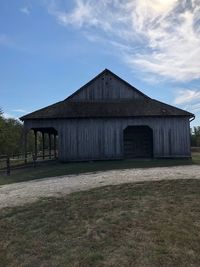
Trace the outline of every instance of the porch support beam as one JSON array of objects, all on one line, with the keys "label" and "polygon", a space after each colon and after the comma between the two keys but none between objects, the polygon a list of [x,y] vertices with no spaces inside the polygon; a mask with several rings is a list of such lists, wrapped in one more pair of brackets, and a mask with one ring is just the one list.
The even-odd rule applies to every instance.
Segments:
[{"label": "porch support beam", "polygon": [[51,134],[50,133],[48,134],[49,138],[49,159],[51,159]]},{"label": "porch support beam", "polygon": [[37,130],[34,130],[35,142],[35,157],[37,160]]},{"label": "porch support beam", "polygon": [[56,134],[54,134],[54,157],[56,158],[57,157],[57,153],[56,148],[57,150],[56,143]]},{"label": "porch support beam", "polygon": [[45,158],[45,134],[46,133],[42,132],[42,153],[43,161]]}]

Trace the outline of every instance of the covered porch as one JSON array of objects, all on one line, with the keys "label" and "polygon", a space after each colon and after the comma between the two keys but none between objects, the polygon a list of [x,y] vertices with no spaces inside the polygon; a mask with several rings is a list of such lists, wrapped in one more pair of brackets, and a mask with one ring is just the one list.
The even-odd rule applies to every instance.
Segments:
[{"label": "covered porch", "polygon": [[43,160],[48,159],[57,159],[58,155],[58,133],[56,129],[52,127],[33,127],[29,129],[25,128],[24,133],[24,150],[25,162],[27,162],[27,152],[28,154],[27,147],[27,135],[31,130],[34,134],[34,147],[33,156],[35,161],[39,159],[39,158]]}]

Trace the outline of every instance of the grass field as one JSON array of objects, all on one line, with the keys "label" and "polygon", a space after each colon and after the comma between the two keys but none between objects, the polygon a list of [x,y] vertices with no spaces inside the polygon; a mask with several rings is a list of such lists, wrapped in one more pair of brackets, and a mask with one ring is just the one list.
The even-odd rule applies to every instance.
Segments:
[{"label": "grass field", "polygon": [[120,169],[139,168],[159,167],[168,166],[184,165],[193,164],[200,164],[200,152],[194,152],[192,160],[186,159],[187,160],[181,159],[168,159],[138,160],[104,161],[85,162],[73,163],[61,163],[57,162],[43,163],[39,163],[36,168],[32,166],[15,170],[11,170],[11,176],[6,176],[5,171],[0,173],[0,185],[16,182],[26,181],[30,180],[56,176],[73,174],[77,174],[89,172],[103,171],[108,170]]},{"label": "grass field", "polygon": [[155,267],[159,266],[174,267],[200,266],[200,180],[175,180],[171,181],[148,182],[105,187],[83,192],[74,193],[65,197],[43,199],[37,202],[20,207],[1,210],[0,217],[0,266],[11,267],[42,267],[73,267],[100,267],[107,266],[119,267],[123,266],[146,267]]}]

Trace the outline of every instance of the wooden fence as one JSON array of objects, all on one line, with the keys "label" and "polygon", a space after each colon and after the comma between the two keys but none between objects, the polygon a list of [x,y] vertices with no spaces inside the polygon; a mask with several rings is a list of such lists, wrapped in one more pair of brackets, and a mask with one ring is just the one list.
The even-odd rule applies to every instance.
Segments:
[{"label": "wooden fence", "polygon": [[29,166],[33,166],[35,168],[37,165],[37,163],[49,160],[54,160],[58,158],[56,156],[53,150],[51,154],[49,154],[49,149],[46,154],[41,151],[38,152],[37,157],[34,153],[30,152],[29,151],[26,155],[26,158],[24,154],[17,154],[8,156],[6,155],[1,155],[0,158],[0,173],[5,173],[8,175],[10,175],[11,171],[17,169]]}]

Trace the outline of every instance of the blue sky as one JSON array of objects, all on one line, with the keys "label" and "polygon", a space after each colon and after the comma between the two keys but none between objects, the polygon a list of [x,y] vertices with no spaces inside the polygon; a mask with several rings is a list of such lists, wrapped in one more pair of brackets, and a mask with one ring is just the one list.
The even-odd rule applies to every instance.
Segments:
[{"label": "blue sky", "polygon": [[143,92],[151,97],[187,110],[195,114],[196,118],[192,125],[200,125],[200,0],[194,0],[110,0],[0,0],[0,106],[7,117],[19,117],[25,114],[48,105],[65,98],[104,69],[108,68]]}]

